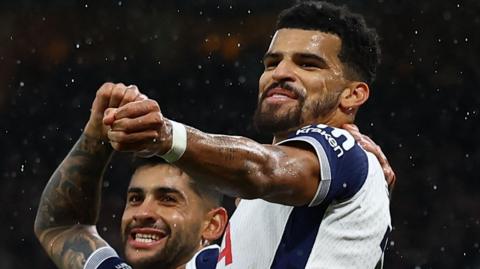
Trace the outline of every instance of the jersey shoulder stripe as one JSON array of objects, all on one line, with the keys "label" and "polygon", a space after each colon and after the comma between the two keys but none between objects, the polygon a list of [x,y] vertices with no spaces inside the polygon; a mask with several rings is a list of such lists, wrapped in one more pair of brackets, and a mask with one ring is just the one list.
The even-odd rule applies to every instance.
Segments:
[{"label": "jersey shoulder stripe", "polygon": [[316,193],[309,206],[316,206],[322,203],[328,204],[334,200],[341,200],[349,198],[356,194],[362,187],[368,175],[368,159],[363,149],[357,144],[352,136],[345,130],[328,126],[323,124],[305,126],[291,134],[287,140],[283,141],[279,144],[286,145],[292,142],[306,142],[315,150],[320,164],[320,182]]}]

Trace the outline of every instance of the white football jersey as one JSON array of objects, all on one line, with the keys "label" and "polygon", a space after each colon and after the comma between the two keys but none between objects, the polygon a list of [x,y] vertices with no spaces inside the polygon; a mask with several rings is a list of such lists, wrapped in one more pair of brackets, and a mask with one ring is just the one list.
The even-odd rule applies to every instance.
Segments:
[{"label": "white football jersey", "polygon": [[316,152],[320,165],[319,185],[315,196],[308,206],[296,207],[272,203],[260,199],[250,200],[242,200],[231,219],[224,236],[216,268],[243,269],[290,268],[341,269],[345,268],[360,269],[381,268],[383,256],[388,234],[391,229],[388,188],[382,168],[374,155],[363,150],[347,131],[323,125],[312,125],[300,129],[280,144],[285,145],[292,141],[308,143]]}]

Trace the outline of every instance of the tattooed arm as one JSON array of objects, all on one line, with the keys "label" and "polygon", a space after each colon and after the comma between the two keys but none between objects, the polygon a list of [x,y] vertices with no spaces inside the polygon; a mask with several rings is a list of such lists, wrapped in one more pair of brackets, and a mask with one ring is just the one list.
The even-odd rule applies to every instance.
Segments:
[{"label": "tattooed arm", "polygon": [[108,245],[98,234],[95,225],[99,215],[102,175],[105,167],[108,162],[112,152],[108,145],[94,138],[89,137],[84,134],[80,138],[71,151],[53,174],[42,195],[35,222],[35,233],[48,254],[59,268],[83,268],[84,263],[91,253],[100,247]]},{"label": "tattooed arm", "polygon": [[72,149],[50,178],[42,194],[35,222],[35,234],[48,254],[59,268],[82,269],[88,257],[97,249],[108,245],[98,234],[96,228],[99,213],[103,172],[113,152],[108,143],[102,142],[107,140],[107,128],[102,122],[105,111],[109,108],[118,107],[128,102],[143,98],[136,87],[126,87],[122,84],[105,83],[98,91],[92,106],[91,114],[84,132]]}]

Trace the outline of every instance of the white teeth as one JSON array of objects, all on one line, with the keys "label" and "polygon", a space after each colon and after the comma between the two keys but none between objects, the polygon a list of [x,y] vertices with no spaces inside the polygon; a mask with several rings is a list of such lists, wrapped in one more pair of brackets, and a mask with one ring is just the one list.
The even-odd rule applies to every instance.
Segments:
[{"label": "white teeth", "polygon": [[155,242],[153,241],[157,241],[161,238],[157,235],[153,234],[144,234],[139,233],[135,234],[135,240],[139,242],[148,243]]}]

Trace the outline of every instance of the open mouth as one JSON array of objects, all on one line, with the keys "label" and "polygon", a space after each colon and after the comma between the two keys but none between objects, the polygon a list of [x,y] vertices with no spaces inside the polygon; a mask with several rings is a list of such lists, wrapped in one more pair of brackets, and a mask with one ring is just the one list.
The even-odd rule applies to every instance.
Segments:
[{"label": "open mouth", "polygon": [[159,241],[162,237],[156,234],[149,234],[141,233],[137,233],[132,235],[133,239],[137,242],[146,243],[152,243],[156,241]]},{"label": "open mouth", "polygon": [[137,248],[148,248],[159,244],[164,241],[163,239],[167,237],[167,233],[161,230],[154,229],[150,228],[137,228],[131,230],[129,237],[128,242],[132,247]]},{"label": "open mouth", "polygon": [[270,98],[281,99],[287,99],[285,98],[292,99],[298,99],[298,95],[293,91],[278,87],[268,90],[268,91],[266,95],[266,99]]}]

